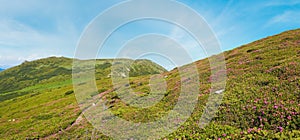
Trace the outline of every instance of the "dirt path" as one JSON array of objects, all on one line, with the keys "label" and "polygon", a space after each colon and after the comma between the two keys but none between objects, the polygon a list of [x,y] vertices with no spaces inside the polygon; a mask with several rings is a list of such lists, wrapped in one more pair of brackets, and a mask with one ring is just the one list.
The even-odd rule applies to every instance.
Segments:
[{"label": "dirt path", "polygon": [[[89,108],[93,106],[91,105],[89,106],[84,110],[82,112],[77,118],[71,125],[64,129],[62,129],[56,133],[50,135],[43,138],[42,139],[42,140],[55,139],[56,139],[57,136],[64,133],[68,133],[65,131],[67,131],[74,127],[74,126],[78,126],[82,123],[84,119],[84,115],[82,114]],[[95,98],[96,98],[100,96],[101,99],[104,95],[105,95],[118,89],[119,88],[115,88],[115,89],[108,90],[99,94],[99,96],[95,96]]]}]

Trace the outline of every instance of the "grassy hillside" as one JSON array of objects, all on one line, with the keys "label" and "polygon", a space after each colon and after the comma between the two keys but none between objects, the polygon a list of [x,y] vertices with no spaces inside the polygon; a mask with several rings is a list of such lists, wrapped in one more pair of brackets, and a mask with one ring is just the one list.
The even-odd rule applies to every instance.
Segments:
[{"label": "grassy hillside", "polygon": [[[53,88],[63,86],[67,84],[71,84],[72,72],[72,64],[73,60],[68,58],[60,57],[61,58],[53,57],[50,58],[42,59],[36,61],[30,62],[25,62],[18,66],[9,69],[1,73],[0,74],[0,101],[11,99],[22,95],[29,94],[33,89],[40,88],[52,88],[52,86],[44,86],[52,83]],[[166,71],[164,68],[148,60],[137,60],[135,61],[127,59],[119,59],[114,63],[120,63],[115,65],[117,66],[120,65],[120,67],[126,64],[133,63],[132,67],[128,67],[129,73],[131,77],[135,77],[143,75],[160,73]],[[96,60],[96,64],[95,66],[96,72],[96,76],[98,80],[105,78],[108,78],[111,72],[111,64],[115,61],[107,59],[108,60]],[[56,86],[53,85],[54,83],[62,83]]]},{"label": "grassy hillside", "polygon": [[[199,128],[197,122],[201,116],[210,91],[210,68],[208,58],[195,62],[198,68],[200,83],[200,89],[199,99],[196,108],[190,118],[176,131],[165,138],[170,139],[261,139],[266,138],[273,139],[277,138],[285,139],[300,138],[300,52],[300,29],[289,31],[270,37],[265,38],[224,53],[226,60],[228,78],[224,98],[216,116],[208,126],[203,129]],[[51,58],[32,62],[27,62],[19,66],[0,73],[0,83],[1,99],[6,98],[0,102],[0,138],[9,139],[41,138],[50,139],[73,139],[77,138],[98,139],[110,139],[94,129],[84,117],[76,102],[71,83],[70,68],[70,60],[65,58]],[[163,99],[159,103],[152,107],[144,109],[134,108],[121,101],[113,90],[109,73],[110,62],[106,60],[97,60],[96,81],[99,92],[94,95],[100,94],[104,96],[108,105],[115,115],[134,122],[147,122],[155,120],[161,117],[174,107],[179,95],[180,87],[180,76],[177,69],[163,73],[168,87]],[[130,73],[130,86],[139,95],[144,96],[150,92],[149,83],[150,76],[145,74],[152,74],[165,71],[160,67],[155,65],[158,70],[151,70],[152,66],[139,69],[145,61],[139,61],[132,69]],[[46,70],[51,66],[56,66],[51,70]],[[14,95],[9,98],[5,95]]]}]

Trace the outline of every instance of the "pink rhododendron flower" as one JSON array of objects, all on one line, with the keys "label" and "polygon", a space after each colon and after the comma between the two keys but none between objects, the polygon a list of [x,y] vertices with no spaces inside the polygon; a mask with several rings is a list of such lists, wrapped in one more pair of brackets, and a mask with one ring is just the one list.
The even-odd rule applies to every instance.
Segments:
[{"label": "pink rhododendron flower", "polygon": [[252,130],[254,129],[250,128],[248,129],[248,133],[252,132]]},{"label": "pink rhododendron flower", "polygon": [[295,112],[290,113],[293,115],[295,115]]}]

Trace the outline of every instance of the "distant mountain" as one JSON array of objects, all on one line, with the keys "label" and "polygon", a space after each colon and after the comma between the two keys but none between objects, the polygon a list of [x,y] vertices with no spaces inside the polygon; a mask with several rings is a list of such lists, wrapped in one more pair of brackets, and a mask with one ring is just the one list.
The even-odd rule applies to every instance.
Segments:
[{"label": "distant mountain", "polygon": [[4,70],[6,70],[1,68],[0,67],[0,72]]},{"label": "distant mountain", "polygon": [[[70,80],[72,76],[72,65],[73,59],[62,57],[49,57],[51,58],[46,58],[30,62],[26,61],[20,65],[9,69],[5,71],[0,73],[0,97],[0,101],[6,99],[10,98],[4,98],[1,94],[3,93],[17,91],[27,87],[33,86],[37,84],[45,84],[55,82]],[[116,69],[114,74],[125,76],[135,77],[143,75],[156,74],[166,72],[164,68],[153,62],[149,60],[136,60],[136,61],[128,59],[119,59],[115,60],[109,59],[100,59],[96,60],[96,64],[95,68],[96,72],[96,76],[99,80],[99,78],[109,78],[110,76],[112,63],[115,62]],[[133,62],[132,67],[126,68],[130,71],[128,75],[120,69],[118,69],[119,64],[120,66],[126,65]],[[5,96],[10,97],[10,94],[5,94]]]},{"label": "distant mountain", "polygon": [[[199,123],[211,91],[211,85],[210,81],[214,78],[211,74],[209,59],[200,60],[195,62],[198,69],[200,84],[198,102],[189,119],[169,135],[161,139],[295,139],[300,138],[300,35],[300,28],[265,38],[223,53],[226,61],[227,75],[227,82],[222,103],[209,125],[204,128],[199,128]],[[71,76],[71,67],[72,59],[64,58],[48,58],[30,62],[26,62],[19,66],[0,72],[0,110],[0,138],[11,139],[112,139],[96,129],[91,124],[85,117],[85,113],[79,108],[76,98],[79,94],[74,94]],[[89,99],[100,99],[106,102],[107,109],[113,114],[138,126],[148,123],[156,122],[170,114],[177,114],[173,111],[175,104],[186,97],[180,98],[181,88],[181,82],[180,74],[177,69],[167,72],[160,66],[147,60],[139,60],[130,70],[130,85],[117,85],[123,88],[131,87],[137,96],[145,97],[150,93],[149,74],[162,73],[168,87],[162,98],[157,104],[148,108],[137,108],[121,100],[116,92],[109,75],[112,60],[97,60],[96,69],[96,84],[99,92],[83,97]],[[134,129],[128,129],[123,135],[115,128],[117,134],[135,138],[130,131],[139,131],[140,135],[154,133],[169,129],[169,124],[156,130],[142,131]],[[94,102],[82,102],[88,108],[94,106]],[[169,120],[175,122],[180,122],[181,118]],[[125,63],[132,62],[132,60],[119,60]],[[186,93],[190,93],[196,89],[187,89]],[[214,107],[216,105],[213,101],[210,106]],[[211,114],[209,108],[206,113]],[[191,69],[185,69],[188,73]],[[119,72],[113,73],[125,75]],[[179,111],[185,112],[185,109]],[[116,118],[112,116],[107,118]]]}]

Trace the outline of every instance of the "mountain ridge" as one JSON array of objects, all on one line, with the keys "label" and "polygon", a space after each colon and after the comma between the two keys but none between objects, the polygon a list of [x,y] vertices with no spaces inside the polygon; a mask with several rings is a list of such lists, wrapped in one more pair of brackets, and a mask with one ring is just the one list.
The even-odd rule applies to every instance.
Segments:
[{"label": "mountain ridge", "polygon": [[[287,31],[277,35],[264,38],[242,46],[235,49],[224,52],[228,78],[223,100],[215,116],[207,127],[203,128],[199,128],[198,121],[200,118],[210,93],[210,86],[211,76],[208,58],[194,62],[198,69],[200,84],[198,102],[193,113],[187,121],[176,131],[165,137],[167,139],[267,139],[291,139],[300,137],[300,84],[300,29]],[[0,137],[6,137],[9,139],[22,139],[26,138],[31,139],[37,138],[58,139],[83,138],[110,139],[99,131],[95,130],[89,122],[84,117],[77,104],[71,81],[64,82],[72,78],[63,76],[16,91],[12,91],[17,94],[27,92],[26,94],[0,102],[0,128],[3,132]],[[178,99],[180,92],[180,75],[177,68],[171,71],[162,73],[167,84],[167,90],[162,100],[154,106],[146,109],[133,108],[119,98],[112,85],[107,72],[96,71],[100,77],[96,77],[98,92],[91,95],[90,99],[100,96],[106,100],[108,108],[117,116],[133,122],[147,122],[156,120],[165,115],[168,111],[172,110]],[[136,77],[129,77],[130,84],[123,86],[132,88],[138,96],[147,96],[151,91],[149,85],[150,74]],[[103,62],[97,67],[107,67],[107,63]],[[93,105],[87,102],[87,106]],[[68,65],[61,65],[65,68]]]},{"label": "mountain ridge", "polygon": [[[10,95],[14,94],[13,91],[17,91],[27,87],[34,86],[37,84],[41,84],[46,83],[58,81],[64,81],[67,79],[71,79],[72,75],[72,67],[73,59],[64,57],[51,57],[47,58],[44,58],[32,61],[26,61],[19,65],[6,70],[0,73],[0,92],[1,101],[5,99],[11,99],[1,96],[1,94],[12,92],[9,94],[12,98],[13,96]],[[96,76],[100,77],[104,77],[108,76],[110,72],[110,68],[115,61],[121,63],[118,65],[129,63],[133,63],[133,67],[138,67],[141,69],[132,69],[129,75],[133,77],[150,74],[156,74],[166,72],[164,68],[153,62],[149,60],[141,60],[119,59],[114,60],[112,59],[97,59],[95,64]],[[93,60],[84,60],[87,61],[95,61]],[[146,73],[140,73],[144,71]],[[117,73],[121,71],[116,71]]]}]

